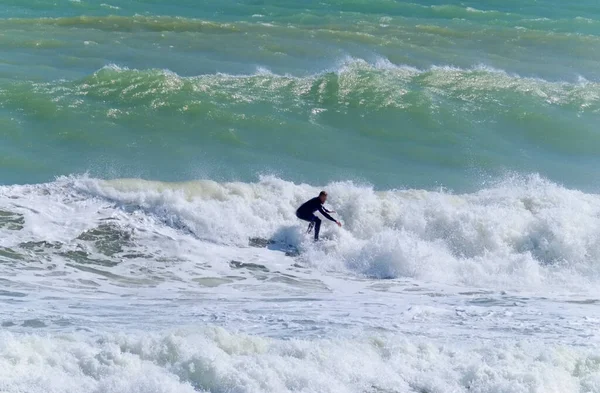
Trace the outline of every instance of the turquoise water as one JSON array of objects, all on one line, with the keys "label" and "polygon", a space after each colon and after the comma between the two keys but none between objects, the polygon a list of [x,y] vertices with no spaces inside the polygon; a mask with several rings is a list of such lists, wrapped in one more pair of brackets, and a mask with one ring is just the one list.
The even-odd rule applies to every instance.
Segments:
[{"label": "turquoise water", "polygon": [[479,189],[482,183],[512,173],[534,173],[571,187],[595,191],[598,187],[600,98],[600,7],[597,2],[521,1],[454,2],[330,1],[206,1],[201,4],[191,1],[59,1],[4,1],[0,14],[0,182],[4,184],[48,182],[61,175],[88,173],[99,178],[137,177],[169,181],[203,179],[253,181],[261,174],[272,174],[290,181],[318,184],[348,179],[383,189],[409,187],[429,189],[442,186],[457,190]]}]

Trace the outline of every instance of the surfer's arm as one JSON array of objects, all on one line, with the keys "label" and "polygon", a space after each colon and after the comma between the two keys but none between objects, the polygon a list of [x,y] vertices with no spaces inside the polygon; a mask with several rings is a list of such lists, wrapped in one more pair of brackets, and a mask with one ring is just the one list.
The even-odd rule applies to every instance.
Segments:
[{"label": "surfer's arm", "polygon": [[337,223],[337,220],[332,217],[328,214],[328,212],[324,207],[320,206],[319,208],[319,212],[325,217],[330,220]]}]

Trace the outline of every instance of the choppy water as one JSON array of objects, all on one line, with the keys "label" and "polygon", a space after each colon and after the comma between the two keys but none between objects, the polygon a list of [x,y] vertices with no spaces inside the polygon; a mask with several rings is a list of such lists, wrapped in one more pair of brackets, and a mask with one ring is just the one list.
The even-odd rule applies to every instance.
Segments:
[{"label": "choppy water", "polygon": [[[15,392],[494,392],[600,392],[599,310],[600,294],[600,206],[598,166],[600,162],[600,7],[596,2],[518,1],[457,2],[339,1],[109,1],[26,1],[2,1],[0,20],[0,391]],[[325,188],[345,227],[324,224],[322,243],[311,243],[293,214],[298,205]]]}]

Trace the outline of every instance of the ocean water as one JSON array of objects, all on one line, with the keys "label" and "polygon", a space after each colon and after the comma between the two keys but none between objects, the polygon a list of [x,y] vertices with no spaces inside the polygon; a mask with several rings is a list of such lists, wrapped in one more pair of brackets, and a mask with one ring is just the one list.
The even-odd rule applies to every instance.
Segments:
[{"label": "ocean water", "polygon": [[[136,0],[3,0],[0,9],[0,391],[12,393],[296,392],[311,393],[533,393],[600,392],[600,118],[600,5],[597,1],[515,0],[496,1],[296,0]],[[343,228],[324,222],[321,242],[314,244],[294,215],[296,207],[325,188]]]}]

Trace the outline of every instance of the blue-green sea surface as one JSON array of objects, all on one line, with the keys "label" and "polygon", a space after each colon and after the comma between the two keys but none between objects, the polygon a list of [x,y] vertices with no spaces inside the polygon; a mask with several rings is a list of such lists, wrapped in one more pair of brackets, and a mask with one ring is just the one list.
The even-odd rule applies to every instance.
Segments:
[{"label": "blue-green sea surface", "polygon": [[71,1],[27,1],[5,1],[0,13],[0,182],[4,184],[47,182],[58,176],[85,173],[102,178],[135,177],[170,181],[200,179],[253,181],[260,174],[274,174],[287,180],[321,184],[337,180],[355,180],[381,188],[445,186],[457,190],[480,188],[481,181],[511,173],[535,173],[571,187],[594,190],[598,188],[600,97],[600,7],[597,2],[521,1],[402,2],[389,0],[265,1]]}]

